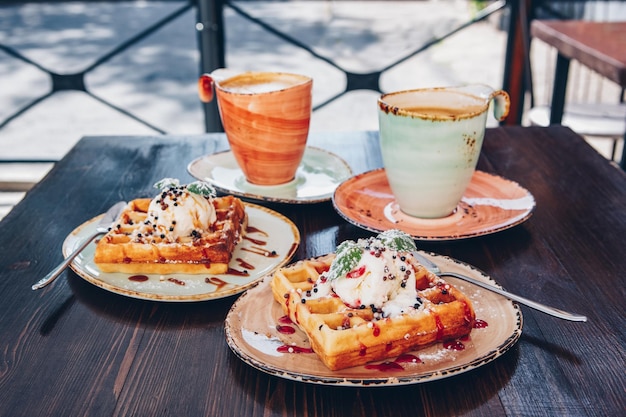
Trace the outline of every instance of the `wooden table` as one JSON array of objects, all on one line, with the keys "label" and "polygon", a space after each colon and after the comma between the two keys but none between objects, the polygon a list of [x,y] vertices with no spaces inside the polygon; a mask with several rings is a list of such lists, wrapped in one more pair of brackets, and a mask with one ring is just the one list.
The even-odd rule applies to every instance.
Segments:
[{"label": "wooden table", "polygon": [[[47,288],[35,292],[29,287],[62,259],[61,242],[76,226],[102,212],[115,201],[153,194],[152,183],[164,177],[179,177],[184,183],[191,180],[185,165],[195,158],[227,147],[222,134],[193,137],[87,137],[79,142],[0,224],[0,416],[167,416],[400,416],[606,416],[623,414],[625,407],[624,298],[626,210],[626,173],[613,167],[568,128],[555,126],[547,128],[506,127],[488,130],[479,169],[517,181],[534,195],[538,204],[532,217],[520,226],[495,234],[455,242],[418,242],[418,247],[466,261],[492,276],[507,289],[543,303],[589,316],[588,323],[563,321],[523,307],[524,327],[520,341],[500,358],[469,372],[433,382],[394,387],[334,387],[302,383],[270,376],[243,363],[227,348],[223,320],[237,296],[199,303],[163,303],[126,298],[95,287],[69,271]],[[310,205],[275,205],[270,206],[293,220],[303,234],[296,258],[307,258],[333,251],[338,242],[372,234],[345,222],[328,202]],[[382,166],[376,132],[314,134],[310,143],[336,152],[358,172]]]},{"label": "wooden table", "polygon": [[[550,124],[560,124],[563,115],[570,60],[575,60],[626,89],[626,22],[601,22],[566,20],[534,20],[531,24],[531,35],[556,48],[558,52],[557,57],[551,105]],[[626,145],[620,163],[622,168],[626,168]]]}]

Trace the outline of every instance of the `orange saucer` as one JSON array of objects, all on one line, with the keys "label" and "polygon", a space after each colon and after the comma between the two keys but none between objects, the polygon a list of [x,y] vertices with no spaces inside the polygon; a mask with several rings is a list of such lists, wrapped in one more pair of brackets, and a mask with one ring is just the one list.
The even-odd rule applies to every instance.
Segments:
[{"label": "orange saucer", "polygon": [[535,207],[535,200],[531,193],[515,182],[480,171],[475,171],[469,186],[454,213],[444,218],[434,219],[423,219],[410,216],[400,210],[390,189],[384,169],[375,169],[352,177],[340,184],[335,191],[332,201],[337,212],[349,222],[364,229],[377,232],[393,229],[400,229],[418,240],[452,240],[468,238],[493,233],[510,228],[523,222],[530,217]]}]

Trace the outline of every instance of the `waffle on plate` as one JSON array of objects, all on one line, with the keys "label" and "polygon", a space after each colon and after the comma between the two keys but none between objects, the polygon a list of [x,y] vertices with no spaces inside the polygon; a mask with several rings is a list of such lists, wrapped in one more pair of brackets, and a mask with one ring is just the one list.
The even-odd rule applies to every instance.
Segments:
[{"label": "waffle on plate", "polygon": [[110,230],[96,245],[94,261],[103,272],[158,274],[180,273],[187,274],[206,273],[217,274],[226,273],[233,251],[245,232],[247,218],[243,203],[234,196],[214,197],[214,191],[207,183],[197,182],[187,185],[179,185],[178,180],[165,179],[154,185],[162,191],[153,199],[135,199],[130,202]]},{"label": "waffle on plate", "polygon": [[411,256],[411,251],[416,249],[413,240],[402,232],[392,230],[366,240],[344,242],[337,249],[337,253],[314,259],[301,261],[276,271],[271,281],[273,296],[282,306],[284,311],[307,335],[314,351],[329,369],[338,370],[392,357],[444,340],[455,339],[469,334],[474,324],[475,314],[470,300],[456,288],[428,271]]}]

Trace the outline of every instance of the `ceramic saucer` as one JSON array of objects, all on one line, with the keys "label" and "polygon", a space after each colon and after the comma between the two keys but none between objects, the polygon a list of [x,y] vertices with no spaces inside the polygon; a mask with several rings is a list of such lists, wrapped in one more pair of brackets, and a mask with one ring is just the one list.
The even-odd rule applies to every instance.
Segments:
[{"label": "ceramic saucer", "polygon": [[469,186],[454,213],[444,218],[436,219],[423,219],[410,216],[400,210],[390,189],[384,169],[378,169],[352,177],[338,186],[333,197],[333,204],[338,213],[349,222],[367,230],[379,232],[394,228],[402,230],[418,240],[453,240],[473,237],[497,232],[512,227],[525,221],[530,217],[535,206],[534,197],[525,189],[516,183],[498,176],[479,171],[475,171]]},{"label": "ceramic saucer", "polygon": [[295,179],[289,183],[273,186],[261,186],[250,183],[246,180],[231,151],[227,151],[203,156],[192,161],[187,168],[189,173],[197,179],[210,183],[220,192],[254,200],[297,204],[314,203],[330,200],[337,186],[352,175],[352,170],[345,161],[333,153],[314,147],[307,147],[304,154],[303,159],[296,173]]},{"label": "ceramic saucer", "polygon": [[[295,326],[283,325],[282,328],[291,327],[289,332],[281,331],[278,325],[284,315],[281,305],[274,300],[270,284],[272,276],[268,275],[256,286],[247,291],[235,301],[225,320],[225,333],[227,342],[232,351],[243,361],[253,367],[276,377],[302,382],[327,385],[369,387],[386,387],[422,383],[452,377],[475,369],[493,361],[512,347],[522,335],[523,319],[520,308],[511,301],[498,295],[454,278],[446,277],[446,280],[464,292],[471,300],[477,316],[486,325],[473,329],[468,339],[462,342],[464,349],[448,349],[440,342],[411,353],[420,359],[415,363],[405,363],[398,369],[358,366],[336,371],[328,370],[315,353],[309,352],[310,344],[305,333]],[[477,280],[500,287],[493,279],[471,266],[452,258],[420,252],[444,269],[468,275]],[[282,348],[290,346],[302,347],[287,352]]]}]

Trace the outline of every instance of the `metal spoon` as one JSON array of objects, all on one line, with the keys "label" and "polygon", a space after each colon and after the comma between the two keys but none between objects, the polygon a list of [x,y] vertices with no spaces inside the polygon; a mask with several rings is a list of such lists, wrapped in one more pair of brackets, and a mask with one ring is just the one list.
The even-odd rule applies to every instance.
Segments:
[{"label": "metal spoon", "polygon": [[433,262],[415,251],[411,253],[422,265],[437,276],[451,276],[471,283],[485,289],[496,293],[514,301],[555,317],[572,321],[587,322],[587,316],[570,313],[562,310],[547,306],[501,289],[461,274],[453,272],[442,272],[438,266]]},{"label": "metal spoon", "polygon": [[41,289],[56,279],[67,266],[69,266],[72,261],[78,254],[84,250],[91,241],[99,235],[106,234],[110,226],[118,217],[126,205],[126,202],[118,202],[109,209],[103,216],[98,223],[96,230],[93,234],[85,239],[74,252],[73,252],[61,263],[49,273],[31,287],[34,290]]}]

